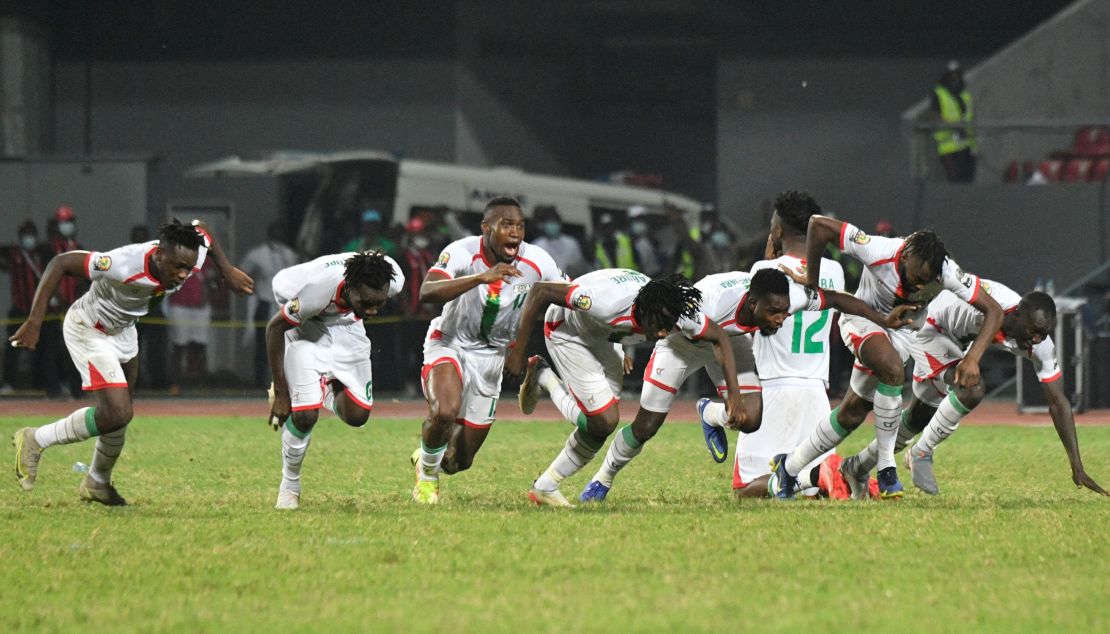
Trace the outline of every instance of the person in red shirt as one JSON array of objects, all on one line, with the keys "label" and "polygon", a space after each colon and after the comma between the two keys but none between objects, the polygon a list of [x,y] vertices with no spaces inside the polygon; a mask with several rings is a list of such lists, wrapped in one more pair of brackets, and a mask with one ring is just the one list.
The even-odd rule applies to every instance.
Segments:
[{"label": "person in red shirt", "polygon": [[[52,256],[49,246],[39,242],[38,230],[33,220],[27,218],[18,226],[16,244],[0,247],[0,270],[7,272],[10,277],[11,293],[11,305],[9,312],[8,336],[13,335],[18,327],[29,316],[35,290],[46,264]],[[17,378],[21,350],[9,348],[4,351],[3,380],[0,384],[0,395],[11,393]],[[33,356],[33,379],[35,387],[44,387],[43,365],[40,358]]]},{"label": "person in red shirt", "polygon": [[[71,362],[62,334],[62,318],[70,306],[88,290],[88,281],[66,276],[62,279],[48,307],[48,317],[41,328],[40,341],[44,386],[49,397],[54,398],[67,390],[74,400],[82,397],[80,376]],[[49,253],[47,261],[54,256],[82,248],[76,239],[77,221],[74,209],[69,203],[63,203],[57,207],[47,226]]]}]

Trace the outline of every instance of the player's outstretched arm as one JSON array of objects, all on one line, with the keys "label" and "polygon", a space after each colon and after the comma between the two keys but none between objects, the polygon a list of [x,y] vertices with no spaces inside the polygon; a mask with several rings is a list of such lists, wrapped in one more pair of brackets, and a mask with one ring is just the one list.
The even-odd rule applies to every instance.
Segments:
[{"label": "player's outstretched arm", "polygon": [[269,423],[275,431],[279,430],[284,422],[291,412],[291,400],[284,371],[285,341],[285,333],[295,326],[285,319],[280,310],[271,319],[266,327],[265,338],[268,361],[273,379],[274,400],[271,407]]},{"label": "player's outstretched arm", "polygon": [[1073,412],[1069,401],[1064,393],[1061,385],[1062,379],[1041,384],[1049,406],[1049,412],[1056,430],[1068,456],[1072,474],[1073,481],[1078,488],[1085,487],[1102,495],[1110,495],[1096,482],[1085,473],[1079,450]]},{"label": "player's outstretched arm", "polygon": [[917,305],[908,304],[897,306],[889,314],[884,315],[852,295],[841,292],[824,290],[828,306],[836,309],[843,313],[864,317],[880,326],[890,329],[896,329],[911,323],[912,319],[905,315],[917,309]]},{"label": "player's outstretched arm", "polygon": [[997,302],[986,292],[979,292],[971,305],[984,314],[984,321],[978,334],[963,358],[956,367],[955,376],[956,384],[961,387],[969,388],[979,384],[980,378],[979,361],[985,351],[992,343],[996,334],[1001,329],[1003,318],[1003,311]]},{"label": "player's outstretched arm", "polygon": [[530,289],[521,311],[520,324],[515,341],[505,364],[505,372],[511,376],[521,376],[526,369],[526,356],[533,324],[546,310],[552,304],[567,307],[566,299],[572,286],[569,282],[536,282]]},{"label": "player's outstretched arm", "polygon": [[71,251],[54,256],[45,269],[37,287],[30,312],[26,320],[9,339],[14,347],[33,349],[37,346],[42,322],[45,317],[50,300],[62,278],[67,275],[75,277],[86,278],[88,274],[85,268],[85,261],[90,252],[84,251]]},{"label": "player's outstretched arm", "polygon": [[193,224],[208,239],[208,251],[228,286],[232,291],[241,296],[253,294],[253,281],[249,275],[232,265],[226,257],[219,244],[205,223],[194,219]]},{"label": "player's outstretched arm", "polygon": [[[813,215],[809,220],[807,232],[806,246],[807,262],[812,263],[819,263],[828,245],[837,240],[845,223],[831,218],[819,215]],[[820,266],[807,266],[805,285],[812,288],[817,288],[819,281]]]},{"label": "player's outstretched arm", "polygon": [[726,392],[725,403],[729,427],[735,429],[743,429],[748,423],[745,411],[742,402],[742,397],[737,381],[737,375],[734,356],[729,335],[713,320],[707,318],[707,328],[701,339],[712,343],[714,356],[722,368],[726,384]]},{"label": "player's outstretched arm", "polygon": [[479,285],[493,283],[500,279],[507,282],[513,277],[522,277],[522,272],[513,265],[501,262],[481,273],[461,277],[453,279],[444,273],[434,270],[428,273],[420,288],[420,303],[445,304]]}]

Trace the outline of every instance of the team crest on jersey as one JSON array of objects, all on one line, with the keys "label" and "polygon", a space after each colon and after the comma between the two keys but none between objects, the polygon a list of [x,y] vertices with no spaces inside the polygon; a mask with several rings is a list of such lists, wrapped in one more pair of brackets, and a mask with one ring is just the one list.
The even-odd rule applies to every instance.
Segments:
[{"label": "team crest on jersey", "polygon": [[870,240],[870,236],[861,230],[857,230],[851,237],[851,241],[857,244],[862,245],[867,244]]},{"label": "team crest on jersey", "polygon": [[574,307],[580,310],[587,311],[592,307],[592,302],[591,298],[587,295],[581,295],[573,301]]},{"label": "team crest on jersey", "polygon": [[445,251],[440,256],[436,263],[436,266],[443,267],[447,265],[450,259],[450,254]]},{"label": "team crest on jersey", "polygon": [[986,292],[988,294],[992,294],[992,289],[991,285],[987,282],[985,281],[981,281],[981,286],[982,290]]},{"label": "team crest on jersey", "polygon": [[295,314],[299,313],[300,305],[299,298],[295,298],[291,300],[287,307],[287,311],[291,314]]},{"label": "team crest on jersey", "polygon": [[100,255],[94,260],[93,265],[93,269],[97,271],[106,271],[110,269],[111,265],[111,257],[107,255]]}]

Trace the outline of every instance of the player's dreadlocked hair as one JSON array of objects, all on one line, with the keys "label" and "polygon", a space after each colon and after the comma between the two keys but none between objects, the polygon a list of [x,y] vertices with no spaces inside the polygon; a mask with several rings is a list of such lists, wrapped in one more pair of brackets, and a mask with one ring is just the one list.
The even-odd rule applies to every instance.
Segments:
[{"label": "player's dreadlocked hair", "polygon": [[822,213],[822,208],[812,196],[807,192],[795,190],[790,190],[779,194],[774,203],[774,208],[782,221],[783,225],[802,235],[807,234],[809,219],[814,215]]},{"label": "player's dreadlocked hair", "polygon": [[394,268],[381,251],[369,251],[354,254],[346,261],[344,271],[344,279],[348,287],[355,288],[364,285],[372,289],[380,289],[388,285],[395,277]]},{"label": "player's dreadlocked hair", "polygon": [[1039,291],[1032,291],[1021,298],[1019,305],[1021,312],[1041,313],[1048,319],[1053,321],[1056,317],[1056,306],[1051,296],[1046,293]]},{"label": "player's dreadlocked hair", "polygon": [[635,308],[634,317],[639,324],[649,323],[663,327],[673,327],[681,316],[691,319],[697,315],[702,297],[700,290],[696,288],[683,275],[676,274],[653,279],[641,288],[634,301]]},{"label": "player's dreadlocked hair", "polygon": [[931,270],[939,277],[947,254],[944,244],[932,230],[920,230],[914,232],[905,239],[905,252],[914,254],[930,265]]},{"label": "player's dreadlocked hair", "polygon": [[159,227],[159,237],[160,245],[177,245],[195,251],[204,245],[204,237],[194,226],[182,224],[178,219],[174,218],[169,222],[164,224]]},{"label": "player's dreadlocked hair", "polygon": [[765,268],[759,270],[751,277],[749,289],[749,295],[757,299],[761,299],[770,295],[776,295],[789,296],[789,284],[787,276],[783,271],[772,268]]},{"label": "player's dreadlocked hair", "polygon": [[505,206],[514,207],[522,209],[520,202],[516,198],[509,196],[497,196],[490,199],[485,206],[483,214],[483,220],[487,220],[494,208]]}]

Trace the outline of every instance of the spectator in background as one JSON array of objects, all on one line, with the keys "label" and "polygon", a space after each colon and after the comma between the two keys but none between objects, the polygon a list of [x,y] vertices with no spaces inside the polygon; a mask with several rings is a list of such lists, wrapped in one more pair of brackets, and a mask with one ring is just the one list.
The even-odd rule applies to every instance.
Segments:
[{"label": "spectator in background", "polygon": [[603,212],[598,217],[598,222],[595,232],[594,264],[598,269],[621,268],[640,270],[634,254],[632,242],[628,234],[618,228],[615,216],[609,212]]},{"label": "spectator in background", "polygon": [[654,277],[662,273],[662,263],[659,256],[659,252],[651,234],[650,217],[645,206],[635,205],[628,209],[629,225],[635,258],[640,271],[649,277]]},{"label": "spectator in background", "polygon": [[875,235],[883,237],[895,237],[893,224],[889,221],[884,219],[878,221],[874,231]]},{"label": "spectator in background", "polygon": [[343,250],[347,252],[380,251],[395,259],[399,256],[397,243],[384,233],[383,217],[380,211],[373,209],[367,209],[361,213],[361,226],[360,237],[351,240],[346,243]]},{"label": "spectator in background", "polygon": [[974,117],[971,93],[966,88],[962,70],[957,60],[950,60],[946,71],[935,86],[930,101],[930,119],[934,122],[945,126],[932,132],[939,158],[949,182],[973,182],[975,174],[977,142],[974,135],[973,122]]},{"label": "spectator in background", "polygon": [[[34,221],[28,218],[17,227],[17,244],[0,247],[0,270],[7,272],[10,277],[11,293],[11,306],[8,313],[9,323],[7,331],[9,338],[28,317],[36,288],[46,265],[53,255],[48,245],[39,242],[38,231]],[[20,357],[26,355],[26,349],[4,346],[3,380],[0,384],[0,395],[11,394],[17,381]],[[31,355],[33,386],[46,387],[42,357]],[[56,388],[56,383],[50,387]]]},{"label": "spectator in background", "polygon": [[[80,376],[70,357],[62,336],[62,320],[67,310],[89,288],[89,282],[65,275],[59,282],[55,294],[49,302],[47,316],[41,327],[39,346],[43,361],[45,386],[49,397],[55,397],[67,391],[74,400],[82,397]],[[72,205],[63,203],[57,207],[46,228],[52,257],[69,251],[81,249],[77,236],[77,219]]]},{"label": "spectator in background", "polygon": [[402,259],[401,266],[405,268],[406,286],[402,294],[404,314],[412,316],[429,316],[434,312],[432,308],[421,303],[419,289],[428,272],[436,260],[436,254],[431,249],[432,240],[427,233],[429,228],[421,218],[413,217],[405,226],[405,236],[403,240]]},{"label": "spectator in background", "polygon": [[203,377],[207,372],[207,347],[210,341],[211,317],[211,305],[209,301],[209,286],[214,280],[211,259],[206,259],[203,267],[191,275],[177,292],[173,293],[165,304],[169,325],[170,338],[173,345],[173,351],[169,358],[170,372],[170,395],[177,396],[181,394],[181,386],[186,380],[194,381]]},{"label": "spectator in background", "polygon": [[736,241],[730,230],[718,220],[714,219],[703,226],[702,235],[704,249],[706,258],[705,275],[727,272],[733,270],[733,264],[736,260],[736,254],[735,247]]},{"label": "spectator in background", "polygon": [[668,226],[674,239],[674,247],[668,251],[667,264],[664,272],[672,272],[681,274],[691,281],[696,281],[707,275],[707,260],[705,248],[701,241],[700,227],[696,222],[692,226],[688,226],[682,210],[668,203],[665,208],[669,223]]},{"label": "spectator in background", "polygon": [[[255,292],[247,298],[247,314],[252,323],[244,329],[242,341],[244,346],[253,339],[254,345],[254,381],[256,386],[265,386],[270,384],[269,368],[265,338],[265,325],[278,309],[272,290],[272,278],[280,271],[298,263],[297,255],[287,243],[288,230],[284,223],[277,221],[271,223],[267,229],[267,241],[249,249],[239,267],[255,281]],[[367,236],[364,229],[363,240]]]},{"label": "spectator in background", "polygon": [[560,215],[554,206],[537,206],[533,212],[533,221],[539,228],[542,234],[532,242],[538,247],[550,254],[557,267],[569,276],[573,278],[588,272],[589,266],[585,258],[578,240],[572,236],[563,233],[563,227]]}]

